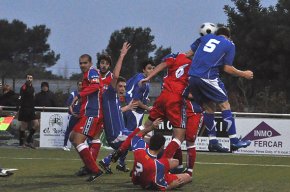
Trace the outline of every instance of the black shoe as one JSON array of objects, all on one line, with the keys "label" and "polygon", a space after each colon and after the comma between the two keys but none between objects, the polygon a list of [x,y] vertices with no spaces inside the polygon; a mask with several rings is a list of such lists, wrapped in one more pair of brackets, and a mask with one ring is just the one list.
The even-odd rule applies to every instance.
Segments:
[{"label": "black shoe", "polygon": [[214,144],[209,144],[208,147],[209,151],[212,152],[229,152],[229,149],[222,146],[222,144],[218,143]]},{"label": "black shoe", "polygon": [[123,166],[119,164],[116,166],[116,169],[119,171],[125,172],[129,172],[131,170],[125,166],[127,165],[123,165]]},{"label": "black shoe", "polygon": [[92,173],[91,176],[85,181],[91,182],[95,180],[103,174],[103,171],[99,170],[100,171],[96,173]]},{"label": "black shoe", "polygon": [[174,168],[169,171],[171,174],[181,174],[186,172],[187,170],[188,169],[183,167],[181,168]]},{"label": "black shoe", "polygon": [[117,162],[120,157],[121,157],[122,153],[118,148],[116,151],[115,149],[111,155],[111,162],[115,163],[116,162]]},{"label": "black shoe", "polygon": [[91,174],[91,172],[88,168],[84,166],[85,167],[81,167],[80,170],[75,173],[76,176],[85,176]]},{"label": "black shoe", "polygon": [[36,149],[36,147],[32,144],[34,143],[25,143],[25,146],[28,147],[32,149]]},{"label": "black shoe", "polygon": [[113,174],[112,170],[111,170],[110,166],[107,166],[103,161],[102,159],[101,161],[98,162],[100,163],[98,163],[100,167],[104,170],[106,174]]}]

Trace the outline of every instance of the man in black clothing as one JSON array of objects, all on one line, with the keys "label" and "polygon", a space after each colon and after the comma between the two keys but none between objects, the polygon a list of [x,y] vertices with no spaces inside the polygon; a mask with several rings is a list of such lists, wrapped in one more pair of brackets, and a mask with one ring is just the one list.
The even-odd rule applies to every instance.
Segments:
[{"label": "man in black clothing", "polygon": [[[36,118],[34,104],[34,89],[32,85],[33,77],[33,76],[29,74],[27,75],[26,76],[26,83],[22,86],[20,90],[19,103],[20,107],[18,115],[18,119],[21,123],[21,126],[19,132],[19,146],[24,147],[29,146],[27,147],[35,148],[32,143],[33,141],[33,136],[36,130],[39,125],[38,119]],[[29,134],[26,141],[28,143],[24,143],[25,135],[25,131],[28,127],[28,122],[31,122],[31,129],[29,130]]]},{"label": "man in black clothing", "polygon": [[3,106],[16,106],[17,102],[17,97],[15,93],[8,84],[5,84],[3,87],[3,95],[0,96],[0,105]]},{"label": "man in black clothing", "polygon": [[55,95],[49,90],[49,86],[48,82],[42,82],[41,85],[41,92],[37,93],[35,97],[35,106],[53,107],[55,107],[57,106],[56,103]]}]

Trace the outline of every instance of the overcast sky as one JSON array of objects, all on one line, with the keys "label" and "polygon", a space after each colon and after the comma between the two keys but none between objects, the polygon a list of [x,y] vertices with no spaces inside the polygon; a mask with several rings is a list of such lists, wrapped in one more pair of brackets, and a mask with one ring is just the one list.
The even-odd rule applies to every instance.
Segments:
[{"label": "overcast sky", "polygon": [[[155,38],[155,42],[156,46],[171,47],[173,51],[186,51],[194,39],[198,37],[198,29],[202,22],[227,23],[227,18],[223,10],[224,5],[233,5],[230,0],[0,0],[0,19],[7,19],[10,21],[17,19],[22,21],[30,27],[37,25],[44,24],[51,30],[51,34],[48,40],[51,47],[55,52],[61,54],[61,58],[58,62],[52,69],[55,74],[62,74],[65,64],[69,69],[69,75],[74,72],[79,72],[78,62],[78,58],[81,54],[86,53],[90,54],[93,58],[93,62],[96,62],[95,54],[106,48],[109,38],[113,31],[121,29],[125,27],[150,27]],[[267,7],[276,4],[278,0],[262,0],[262,5]]]}]

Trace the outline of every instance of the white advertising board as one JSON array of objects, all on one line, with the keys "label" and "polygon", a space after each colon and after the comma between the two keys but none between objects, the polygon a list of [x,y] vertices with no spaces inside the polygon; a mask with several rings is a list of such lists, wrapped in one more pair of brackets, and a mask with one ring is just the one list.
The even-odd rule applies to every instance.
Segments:
[{"label": "white advertising board", "polygon": [[243,118],[237,117],[236,120],[237,134],[243,138],[241,139],[246,139],[251,140],[251,145],[246,148],[243,148],[235,152],[236,153],[244,154],[279,155],[290,155],[290,119],[284,119],[262,118]]},{"label": "white advertising board", "polygon": [[[63,147],[64,137],[68,122],[68,115],[67,113],[53,112],[41,112],[40,129],[40,147],[53,148],[61,148]],[[70,149],[71,145],[71,144],[68,140],[68,146]]]}]

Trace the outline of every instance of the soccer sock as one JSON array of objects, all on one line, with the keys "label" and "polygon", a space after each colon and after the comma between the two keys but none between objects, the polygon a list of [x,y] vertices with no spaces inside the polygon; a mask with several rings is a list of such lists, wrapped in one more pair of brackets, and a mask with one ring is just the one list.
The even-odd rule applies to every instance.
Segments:
[{"label": "soccer sock", "polygon": [[25,137],[25,131],[19,130],[19,144],[21,147],[24,143]]},{"label": "soccer sock", "polygon": [[177,149],[180,148],[181,144],[181,142],[176,138],[174,138],[168,145],[165,150],[164,154],[162,155],[166,158],[172,158],[174,155]]},{"label": "soccer sock", "polygon": [[173,157],[174,159],[178,159],[179,160],[179,164],[177,168],[183,168],[183,159],[182,152],[181,148],[178,148],[175,153]]},{"label": "soccer sock", "polygon": [[235,122],[234,118],[233,118],[231,110],[226,110],[222,111],[223,124],[224,123],[226,125],[227,129],[226,129],[228,133],[231,143],[237,143],[239,141],[236,135],[236,131]]},{"label": "soccer sock", "polygon": [[204,123],[206,127],[209,139],[209,143],[211,144],[215,144],[219,142],[218,141],[216,138],[216,128],[214,120],[214,114],[204,113]]},{"label": "soccer sock", "polygon": [[101,144],[101,143],[100,139],[94,139],[93,141],[92,139],[91,145],[90,143],[89,149],[92,155],[93,159],[94,157],[95,162],[97,158],[100,150]]},{"label": "soccer sock", "polygon": [[86,167],[94,173],[96,173],[100,170],[99,169],[93,157],[92,156],[92,155],[89,150],[87,145],[83,143],[82,143],[80,144],[79,144],[76,148],[78,152]]},{"label": "soccer sock", "polygon": [[121,166],[125,166],[125,160],[128,153],[128,150],[123,154],[122,155],[119,159],[119,163]]},{"label": "soccer sock", "polygon": [[193,168],[195,163],[196,157],[196,149],[195,145],[191,146],[187,146],[187,173],[191,176],[192,176]]},{"label": "soccer sock", "polygon": [[29,134],[26,141],[28,142],[26,143],[32,143],[33,139],[33,134],[34,136],[35,130],[34,129],[30,129],[29,132]]},{"label": "soccer sock", "polygon": [[107,165],[105,166],[109,166],[111,162],[111,160],[112,154],[109,154],[109,155],[105,157],[102,161]]},{"label": "soccer sock", "polygon": [[141,130],[138,126],[130,135],[128,135],[127,139],[123,142],[119,148],[120,151],[121,149],[121,152],[125,152],[126,151],[130,148],[131,144],[131,141],[134,136]]}]

